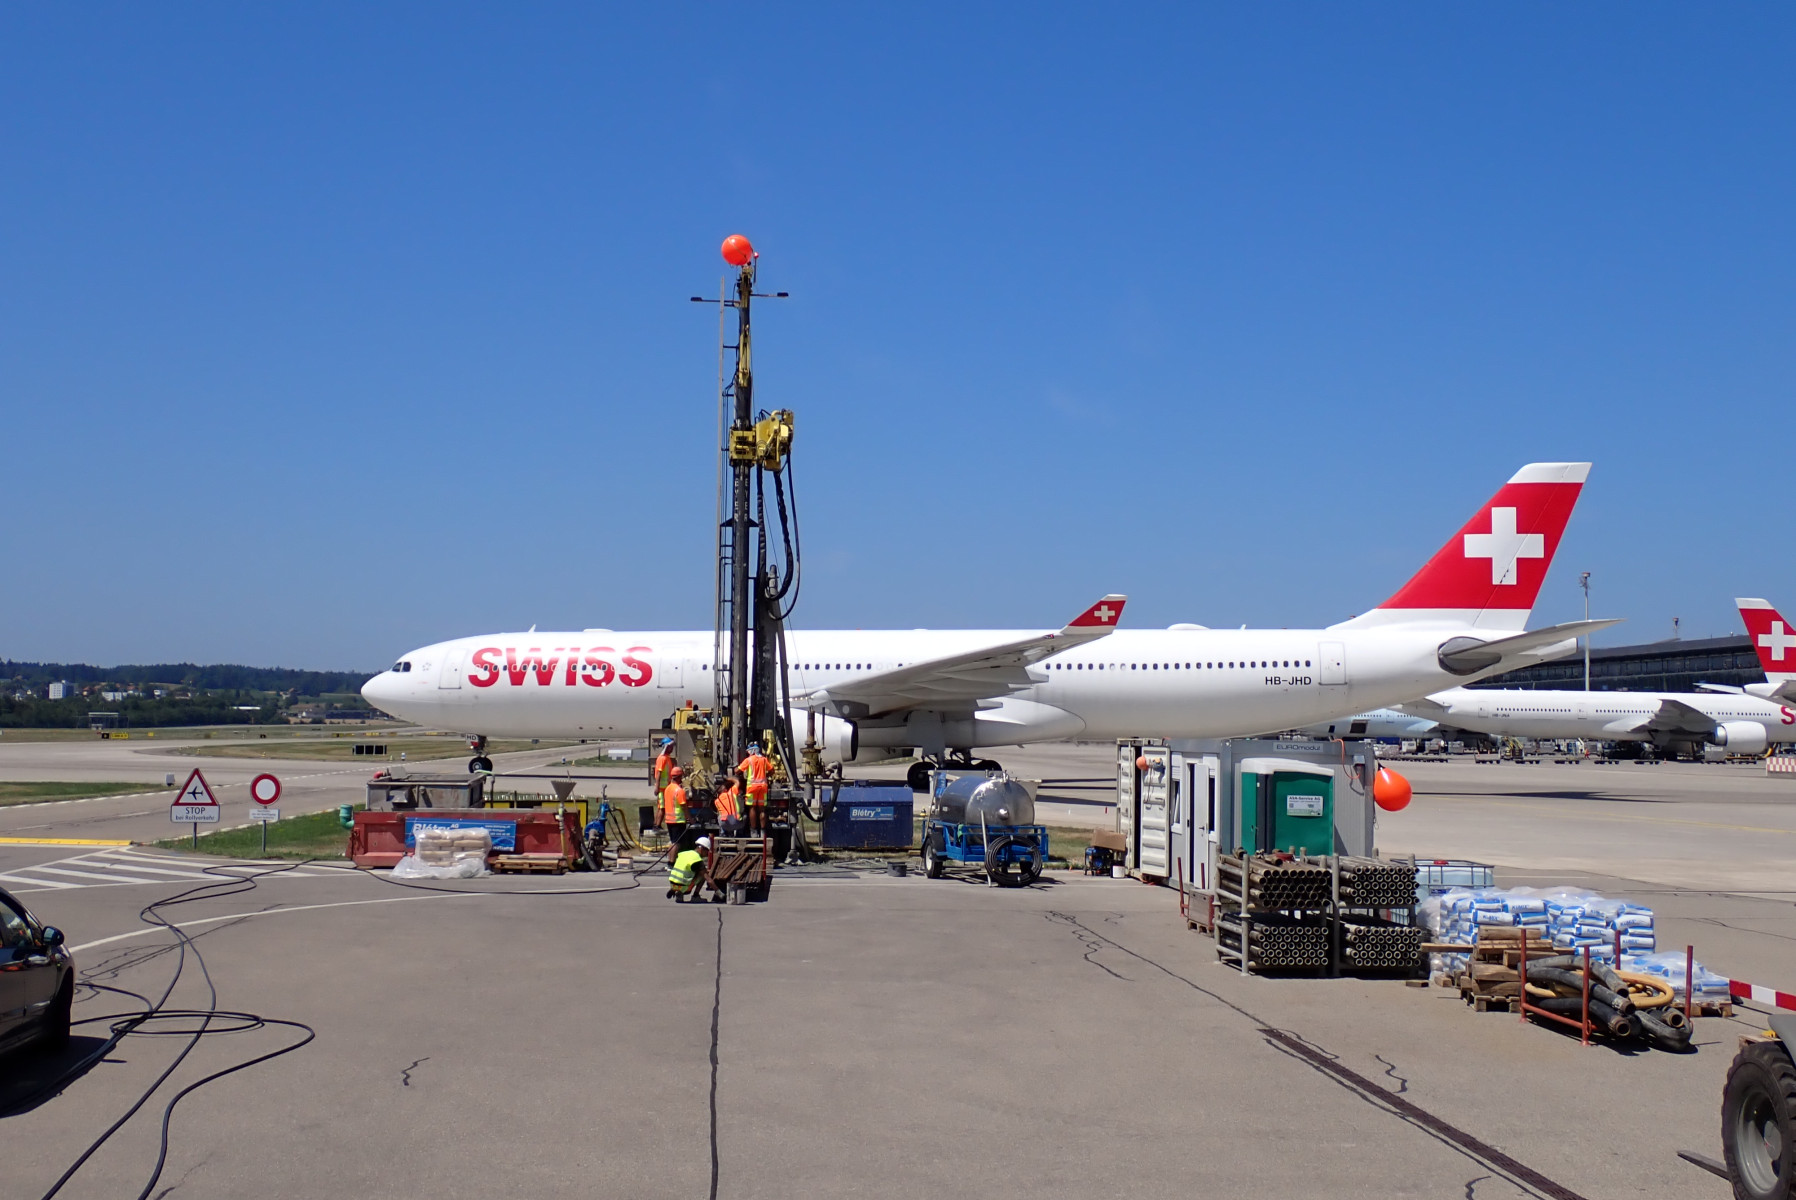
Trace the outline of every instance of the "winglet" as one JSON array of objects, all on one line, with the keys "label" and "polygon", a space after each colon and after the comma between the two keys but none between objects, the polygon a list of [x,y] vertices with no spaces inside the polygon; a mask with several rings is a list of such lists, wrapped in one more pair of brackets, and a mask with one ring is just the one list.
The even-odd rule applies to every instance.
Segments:
[{"label": "winglet", "polygon": [[1115,627],[1121,616],[1127,600],[1125,595],[1111,594],[1105,596],[1067,624],[1066,630],[1110,629]]}]

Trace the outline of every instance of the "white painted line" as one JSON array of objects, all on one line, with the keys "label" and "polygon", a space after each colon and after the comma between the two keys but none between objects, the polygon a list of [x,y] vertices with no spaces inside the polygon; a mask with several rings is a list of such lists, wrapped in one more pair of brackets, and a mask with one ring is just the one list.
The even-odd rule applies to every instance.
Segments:
[{"label": "white painted line", "polygon": [[36,873],[48,873],[56,875],[65,875],[103,881],[109,883],[143,883],[160,882],[154,879],[143,879],[124,876],[100,874],[88,871],[82,871],[43,865],[38,865],[20,869]]},{"label": "white painted line", "polygon": [[67,888],[77,888],[83,885],[50,880],[39,880],[4,874],[0,874],[0,882],[3,882],[60,889]]},{"label": "white painted line", "polygon": [[133,862],[128,864],[109,862],[95,862],[88,860],[81,865],[116,871],[125,871],[187,879],[202,880],[218,876],[189,871],[176,871],[145,866],[138,862]]},{"label": "white painted line", "polygon": [[[175,928],[184,929],[207,924],[256,917],[334,908],[415,901],[448,899],[463,896],[476,896],[488,894],[479,892],[458,892],[454,893],[434,893],[422,896],[406,896],[258,910],[176,923]],[[166,926],[153,926],[146,929],[96,940],[68,948],[71,953],[77,953],[105,945],[165,931]]]}]

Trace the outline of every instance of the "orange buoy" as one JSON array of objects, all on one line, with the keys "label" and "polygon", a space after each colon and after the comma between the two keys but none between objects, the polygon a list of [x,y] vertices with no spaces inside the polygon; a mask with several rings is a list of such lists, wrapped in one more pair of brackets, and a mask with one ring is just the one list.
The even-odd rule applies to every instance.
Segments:
[{"label": "orange buoy", "polygon": [[732,234],[724,239],[721,248],[722,256],[727,263],[733,266],[742,267],[749,263],[755,255],[752,245],[744,235]]},{"label": "orange buoy", "polygon": [[1139,756],[1135,761],[1135,765],[1138,771],[1146,772],[1149,767],[1149,760],[1144,756]]},{"label": "orange buoy", "polygon": [[1412,788],[1405,776],[1381,766],[1376,773],[1373,789],[1373,798],[1378,807],[1388,812],[1397,812],[1407,807],[1412,797]]}]

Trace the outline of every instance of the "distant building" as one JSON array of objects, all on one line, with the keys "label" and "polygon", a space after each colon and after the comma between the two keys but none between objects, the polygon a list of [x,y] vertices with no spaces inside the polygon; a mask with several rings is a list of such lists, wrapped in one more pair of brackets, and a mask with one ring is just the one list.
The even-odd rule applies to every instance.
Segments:
[{"label": "distant building", "polygon": [[57,681],[50,684],[48,688],[48,698],[53,701],[74,698],[79,695],[79,690],[75,684],[67,681]]},{"label": "distant building", "polygon": [[116,703],[136,695],[134,690],[103,690],[100,694],[101,698],[107,702]]},{"label": "distant building", "polygon": [[[1764,681],[1765,676],[1750,637],[1742,634],[1719,638],[1675,640],[1633,646],[1592,648],[1590,662],[1592,691],[1695,691],[1701,682],[1735,686]],[[1524,668],[1470,685],[1474,687],[1580,690],[1584,687],[1584,661],[1579,654]]]}]

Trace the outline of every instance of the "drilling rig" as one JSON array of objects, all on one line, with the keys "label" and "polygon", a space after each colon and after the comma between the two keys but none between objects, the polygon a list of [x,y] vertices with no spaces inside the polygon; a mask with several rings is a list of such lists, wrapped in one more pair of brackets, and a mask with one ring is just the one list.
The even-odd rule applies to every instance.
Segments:
[{"label": "drilling rig", "polygon": [[676,738],[675,755],[686,770],[689,789],[709,799],[755,743],[773,764],[768,776],[767,821],[778,859],[802,845],[796,818],[805,807],[801,783],[804,761],[816,762],[814,746],[802,761],[794,742],[784,629],[797,600],[801,571],[792,476],[793,414],[788,410],[759,410],[755,406],[752,345],[752,304],[755,299],[785,298],[788,292],[755,292],[758,256],[746,237],[734,234],[723,242],[722,255],[735,273],[720,285],[718,524],[713,708],[679,710],[668,723]]}]

